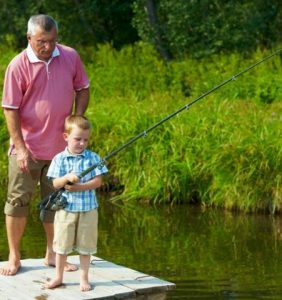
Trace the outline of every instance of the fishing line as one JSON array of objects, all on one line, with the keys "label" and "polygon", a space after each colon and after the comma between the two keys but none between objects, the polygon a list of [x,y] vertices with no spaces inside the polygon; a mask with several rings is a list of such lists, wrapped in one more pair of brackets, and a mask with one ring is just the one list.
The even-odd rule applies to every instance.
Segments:
[{"label": "fishing line", "polygon": [[[264,62],[268,60],[282,51],[282,48],[274,52],[268,56],[265,57],[259,61],[251,65],[245,69],[236,74],[204,93],[200,96],[188,103],[159,121],[145,130],[129,140],[111,152],[103,158],[97,163],[88,168],[79,174],[78,177],[81,178],[96,168],[102,168],[110,158],[116,155],[123,150],[141,138],[146,136],[153,130],[180,113],[185,110],[187,110],[193,105],[210,94],[214,92],[224,86],[230,82],[234,81],[240,76],[254,68]],[[42,200],[39,205],[39,209],[49,209],[53,207],[51,210],[56,210],[55,208],[61,208],[65,205],[64,202],[60,203],[56,206],[56,201],[58,201],[64,190],[63,188],[54,192]]]}]

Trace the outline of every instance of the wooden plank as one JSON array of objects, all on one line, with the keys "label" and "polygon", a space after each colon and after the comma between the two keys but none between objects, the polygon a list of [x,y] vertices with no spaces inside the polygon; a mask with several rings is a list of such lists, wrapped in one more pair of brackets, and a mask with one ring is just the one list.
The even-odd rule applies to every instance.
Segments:
[{"label": "wooden plank", "polygon": [[[109,299],[114,299],[115,295],[118,294],[125,297],[128,297],[136,293],[133,290],[119,285],[113,282],[109,279],[99,278],[93,271],[94,266],[91,266],[89,274],[90,283],[93,285],[94,289],[88,292],[80,292],[79,287],[79,272],[64,272],[64,285],[56,289],[43,289],[44,284],[55,276],[55,268],[49,267],[45,267],[42,260],[27,259],[22,261],[22,267],[19,273],[15,276],[1,276],[0,281],[0,288],[2,285],[2,279],[11,282],[13,284],[17,283],[19,289],[25,294],[29,295],[29,299],[34,298],[43,299],[48,296],[48,300],[53,300],[92,299],[102,299],[106,297]],[[78,263],[78,260],[73,263]]]},{"label": "wooden plank", "polygon": [[[25,295],[27,298],[24,299],[55,299],[59,300],[68,299],[76,299],[69,296],[71,296],[69,289],[65,289],[63,293],[61,288],[52,290],[45,290],[41,288],[46,281],[46,271],[48,268],[44,267],[41,262],[34,266],[35,261],[29,260],[23,260],[21,269],[16,276],[1,276],[0,281],[0,288],[2,288],[4,282],[11,284],[3,291],[5,296],[8,292],[10,295],[10,286],[15,286],[17,291],[19,291],[21,295]],[[12,299],[22,299],[22,296],[17,297],[16,292]],[[1,292],[1,298],[4,296]],[[68,298],[63,297],[64,295]],[[14,292],[14,290],[11,291]],[[11,295],[8,296],[11,297]]]},{"label": "wooden plank", "polygon": [[[44,289],[43,285],[55,276],[55,268],[49,267],[45,267],[42,259],[28,259],[22,260],[22,265],[21,269],[16,276],[0,276],[0,290],[1,300],[28,300],[32,299],[39,300],[77,300],[81,299],[85,300],[106,299],[136,299],[137,294],[144,290],[149,293],[158,291],[158,287],[164,288],[166,282],[167,286],[174,285],[156,278],[106,261],[94,256],[95,262],[95,266],[91,265],[89,273],[89,279],[94,288],[93,290],[86,292],[80,292],[79,287],[79,278],[80,272],[64,272],[64,285],[56,289]],[[75,264],[79,265],[79,256],[69,256],[68,260]],[[1,262],[0,267],[4,265],[7,262]],[[119,275],[120,272],[124,272],[123,276]]]},{"label": "wooden plank", "polygon": [[10,281],[11,280],[1,280],[0,291],[0,299],[3,300],[11,300],[15,299],[26,300],[30,300],[30,297],[27,295],[23,295],[21,291],[19,290],[17,285],[15,281],[12,285]]},{"label": "wooden plank", "polygon": [[110,278],[111,280],[136,291],[136,293],[141,294],[148,294],[154,292],[165,292],[171,289],[175,288],[175,284],[137,271],[133,270],[129,268],[112,263],[101,259],[97,257],[93,257],[95,264],[96,268],[94,269],[96,274],[97,274],[101,277],[109,279]]}]

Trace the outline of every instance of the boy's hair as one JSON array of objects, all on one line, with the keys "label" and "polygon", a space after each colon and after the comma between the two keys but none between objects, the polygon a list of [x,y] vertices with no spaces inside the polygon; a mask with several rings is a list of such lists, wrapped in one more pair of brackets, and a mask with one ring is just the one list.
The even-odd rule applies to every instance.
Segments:
[{"label": "boy's hair", "polygon": [[65,120],[64,128],[64,132],[70,134],[74,127],[77,127],[84,130],[89,130],[91,127],[91,125],[89,121],[86,117],[79,115],[69,115]]}]

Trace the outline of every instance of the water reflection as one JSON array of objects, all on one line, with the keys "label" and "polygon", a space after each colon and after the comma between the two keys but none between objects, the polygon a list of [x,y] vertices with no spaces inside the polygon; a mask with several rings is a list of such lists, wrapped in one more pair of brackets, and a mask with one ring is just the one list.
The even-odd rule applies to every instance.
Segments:
[{"label": "water reflection", "polygon": [[[106,200],[102,200],[100,210],[98,256],[111,261],[172,282],[176,283],[177,288],[167,294],[167,299],[281,299],[282,291],[281,285],[282,279],[281,262],[281,235],[282,229],[280,217],[274,217],[259,215],[235,215],[231,213],[214,210],[203,210],[197,207],[182,206],[178,207],[167,207],[137,206],[129,205],[125,207],[111,204]],[[44,233],[35,210],[29,221],[22,247],[24,257],[43,257],[45,245]],[[4,219],[2,215],[0,219],[1,229],[0,260],[6,260],[8,255],[4,225]]]},{"label": "water reflection", "polygon": [[157,207],[139,206],[124,210],[114,207],[104,206],[101,210],[103,224],[109,223],[104,228],[102,243],[104,257],[119,263],[176,283],[178,288],[168,294],[168,299],[276,299],[281,299],[281,291],[280,287],[281,277],[280,267],[281,263],[280,253],[281,243],[279,238],[280,218],[272,218],[268,216],[236,215],[226,212],[211,210],[203,211],[199,208],[183,206],[179,207]]}]

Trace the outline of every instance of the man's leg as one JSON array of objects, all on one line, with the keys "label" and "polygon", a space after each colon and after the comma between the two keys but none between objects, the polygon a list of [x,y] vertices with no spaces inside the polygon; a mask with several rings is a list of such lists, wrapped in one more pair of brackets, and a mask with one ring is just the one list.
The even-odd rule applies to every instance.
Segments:
[{"label": "man's leg", "polygon": [[21,265],[20,260],[20,245],[21,241],[25,228],[27,219],[25,218],[27,217],[15,217],[7,215],[6,216],[6,227],[8,240],[9,250],[9,259],[8,263],[4,267],[0,269],[0,274],[8,276],[11,275],[15,275],[18,271]]},{"label": "man's leg", "polygon": [[5,275],[15,275],[19,269],[21,265],[20,261],[21,257],[20,252],[21,241],[23,236],[27,221],[27,217],[29,212],[29,206],[30,196],[36,183],[30,176],[29,174],[21,172],[17,165],[17,157],[12,154],[9,158],[8,178],[9,177],[7,200],[4,208],[4,212],[6,216],[6,227],[9,250],[9,259],[7,265],[0,269],[0,274]]},{"label": "man's leg", "polygon": [[21,242],[24,232],[27,220],[29,209],[30,188],[33,184],[27,175],[19,170],[17,163],[17,159],[16,155],[10,155],[9,158],[9,163],[8,174],[9,180],[8,187],[7,200],[4,208],[4,212],[6,216],[6,228],[8,241],[9,251],[9,259],[7,265],[0,269],[0,274],[5,275],[15,275],[19,269],[21,265],[20,261],[21,257],[20,250]]},{"label": "man's leg", "polygon": [[46,244],[47,242],[46,249],[45,260],[45,264],[51,266],[55,266],[55,254],[53,250],[53,246],[54,228],[53,223],[48,223],[44,222],[43,225],[45,231],[46,237]]}]

